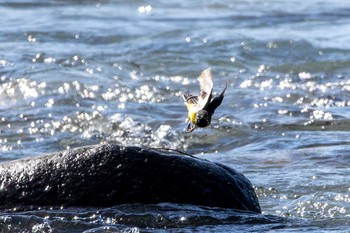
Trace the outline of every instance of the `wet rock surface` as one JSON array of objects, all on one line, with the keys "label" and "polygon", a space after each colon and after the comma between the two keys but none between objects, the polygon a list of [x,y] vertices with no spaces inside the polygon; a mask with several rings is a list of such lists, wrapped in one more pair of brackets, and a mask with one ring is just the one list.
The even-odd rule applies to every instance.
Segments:
[{"label": "wet rock surface", "polygon": [[0,163],[0,170],[1,187],[0,192],[0,205],[4,208],[23,206],[111,206],[128,203],[145,203],[149,204],[165,202],[191,204],[215,207],[220,207],[257,212],[261,211],[255,192],[250,182],[245,176],[231,168],[223,165],[194,157],[173,152],[155,150],[137,147],[122,147],[111,144],[88,146],[42,156]]}]

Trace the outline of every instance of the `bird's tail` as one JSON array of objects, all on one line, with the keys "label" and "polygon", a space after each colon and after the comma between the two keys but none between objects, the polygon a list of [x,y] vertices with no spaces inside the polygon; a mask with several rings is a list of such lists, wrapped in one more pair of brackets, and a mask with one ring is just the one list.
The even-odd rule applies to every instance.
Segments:
[{"label": "bird's tail", "polygon": [[213,99],[207,107],[206,105],[206,110],[213,115],[217,107],[218,108],[220,106],[224,98],[224,95],[227,88],[227,82],[225,86],[225,87],[219,96],[217,96],[214,98]]},{"label": "bird's tail", "polygon": [[225,87],[221,93],[220,96],[224,96],[225,92],[227,88],[227,81],[225,84]]}]

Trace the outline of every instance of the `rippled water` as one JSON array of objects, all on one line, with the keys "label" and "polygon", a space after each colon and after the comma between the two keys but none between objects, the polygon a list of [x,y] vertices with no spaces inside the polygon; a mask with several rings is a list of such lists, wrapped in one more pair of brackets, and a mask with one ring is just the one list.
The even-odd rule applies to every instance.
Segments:
[{"label": "rippled water", "polygon": [[[154,206],[119,206],[108,209],[49,209],[1,213],[0,220],[3,231],[46,232],[102,232],[175,231],[225,232],[229,230],[251,231],[320,232],[343,232],[350,226],[350,172],[349,168],[350,120],[350,29],[349,4],[346,0],[330,1],[325,0],[309,1],[292,0],[286,1],[202,1],[66,1],[5,0],[0,3],[1,26],[0,43],[0,157],[2,161],[33,156],[79,146],[109,142],[114,142],[125,145],[138,145],[179,149],[203,158],[223,163],[244,173],[255,185],[264,215],[239,214],[233,211],[200,207],[162,204]],[[211,67],[214,77],[214,91],[220,92],[227,82],[228,87],[223,104],[216,112],[210,127],[189,134],[184,132],[186,113],[181,94],[198,92],[197,76],[207,67]]]}]

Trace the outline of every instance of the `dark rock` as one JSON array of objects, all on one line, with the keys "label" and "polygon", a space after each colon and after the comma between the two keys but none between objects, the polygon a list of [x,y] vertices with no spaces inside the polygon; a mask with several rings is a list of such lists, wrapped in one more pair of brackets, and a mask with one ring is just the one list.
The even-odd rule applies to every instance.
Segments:
[{"label": "dark rock", "polygon": [[216,207],[233,208],[239,210],[247,210],[261,213],[260,207],[252,185],[246,177],[234,170],[223,165],[194,157],[167,152],[161,152],[150,149],[145,149],[137,147],[121,147],[117,145],[106,144],[104,145],[84,147],[51,154],[43,156],[0,163],[0,207],[5,208],[24,206],[110,206],[127,203],[159,203],[163,202],[193,204]]}]

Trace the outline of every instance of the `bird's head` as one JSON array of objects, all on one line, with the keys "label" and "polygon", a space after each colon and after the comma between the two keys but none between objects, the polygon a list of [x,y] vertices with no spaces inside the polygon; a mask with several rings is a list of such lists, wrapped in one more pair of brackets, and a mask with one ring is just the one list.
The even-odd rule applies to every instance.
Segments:
[{"label": "bird's head", "polygon": [[199,110],[195,117],[195,121],[197,126],[202,128],[208,126],[211,122],[211,115],[208,111],[204,110],[200,110],[200,112]]}]

